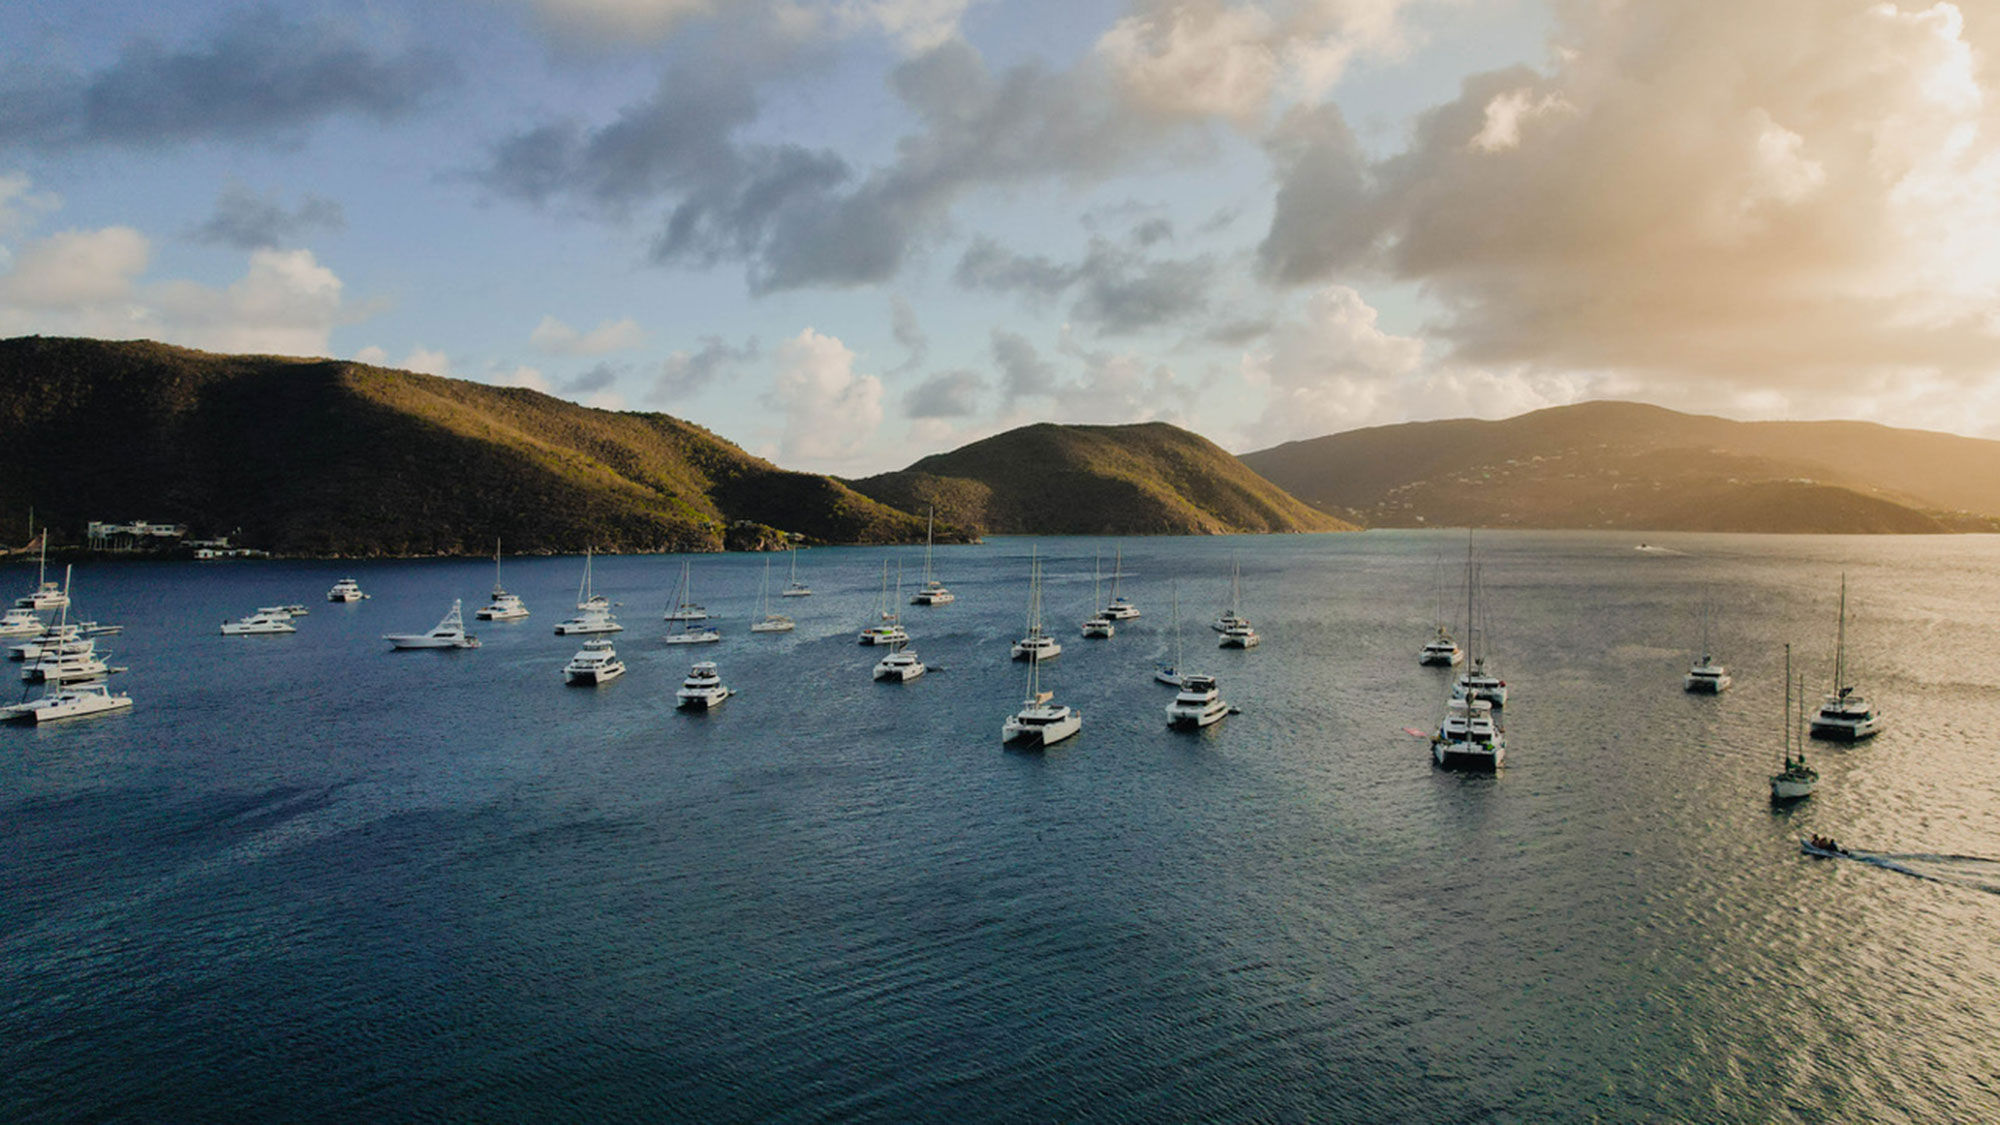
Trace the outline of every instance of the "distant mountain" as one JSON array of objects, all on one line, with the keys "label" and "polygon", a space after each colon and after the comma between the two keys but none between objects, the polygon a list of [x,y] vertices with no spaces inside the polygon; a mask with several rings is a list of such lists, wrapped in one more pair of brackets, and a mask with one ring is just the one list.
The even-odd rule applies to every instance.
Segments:
[{"label": "distant mountain", "polygon": [[1207,439],[1162,422],[1117,426],[1033,424],[918,461],[905,470],[848,482],[881,503],[916,513],[935,505],[939,518],[983,532],[1113,535],[1351,530],[1352,524],[1313,509],[1277,487]]},{"label": "distant mountain", "polygon": [[822,543],[909,541],[924,536],[922,519],[883,505],[826,476],[782,470],[697,426],[663,414],[596,411],[526,389],[498,387],[341,361],[217,355],[152,343],[28,337],[0,341],[0,447],[8,455],[0,480],[0,520],[24,526],[27,511],[74,539],[91,519],[188,523],[199,534],[242,530],[241,542],[282,552],[312,554],[483,553],[498,535],[516,551],[693,550],[776,546],[780,530]]},{"label": "distant mountain", "polygon": [[1254,470],[1320,510],[1372,526],[1461,526],[1852,533],[1909,533],[2000,529],[2000,442],[1854,422],[1739,422],[1633,403],[1595,402],[1544,410],[1501,421],[1453,420],[1378,427],[1285,444],[1241,457]]}]

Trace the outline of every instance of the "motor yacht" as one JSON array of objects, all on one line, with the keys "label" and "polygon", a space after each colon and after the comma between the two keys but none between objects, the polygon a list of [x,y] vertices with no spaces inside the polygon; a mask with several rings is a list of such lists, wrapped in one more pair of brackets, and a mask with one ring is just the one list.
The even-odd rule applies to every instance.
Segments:
[{"label": "motor yacht", "polygon": [[1431,741],[1433,762],[1440,767],[1495,771],[1505,762],[1505,733],[1497,722],[1491,704],[1480,698],[1454,697],[1447,705],[1447,714]]},{"label": "motor yacht", "polygon": [[623,629],[612,613],[612,604],[605,596],[593,594],[592,551],[586,548],[586,563],[579,589],[576,615],[554,625],[555,635],[580,635],[614,633]]},{"label": "motor yacht", "polygon": [[1420,654],[1420,665],[1451,667],[1459,665],[1463,659],[1463,651],[1445,627],[1440,625],[1431,641],[1424,645]]},{"label": "motor yacht", "polygon": [[1211,725],[1225,717],[1230,711],[1229,705],[1221,699],[1216,678],[1207,675],[1189,674],[1182,678],[1179,692],[1173,702],[1166,706],[1167,724],[1175,729],[1197,729]]},{"label": "motor yacht", "polygon": [[220,627],[220,635],[268,635],[296,633],[297,629],[290,614],[282,611],[272,612],[269,607],[233,621],[224,621]]},{"label": "motor yacht", "polygon": [[28,665],[22,673],[21,679],[26,682],[43,682],[55,684],[101,679],[112,671],[102,658],[93,651],[77,652],[48,653]]},{"label": "motor yacht", "polygon": [[531,614],[520,597],[505,590],[500,580],[500,542],[496,538],[495,563],[495,579],[489,604],[476,611],[474,616],[480,620],[502,622],[524,619]]},{"label": "motor yacht", "polygon": [[733,693],[721,683],[715,662],[706,662],[695,663],[676,694],[678,708],[689,710],[705,710],[717,706]]},{"label": "motor yacht", "polygon": [[16,661],[39,660],[44,654],[66,652],[88,652],[94,649],[94,639],[83,637],[78,627],[73,625],[50,625],[40,636],[9,646],[8,658]]},{"label": "motor yacht", "polygon": [[935,576],[932,565],[934,506],[927,517],[926,543],[923,585],[912,598],[910,605],[933,606],[948,604],[955,601],[955,595]]},{"label": "motor yacht", "polygon": [[14,607],[5,610],[0,616],[0,637],[22,637],[38,635],[45,630],[46,624],[39,614],[34,610],[22,607]]},{"label": "motor yacht", "polygon": [[928,670],[913,650],[898,646],[885,656],[873,667],[872,678],[879,681],[906,682],[924,675]]},{"label": "motor yacht", "polygon": [[1825,696],[1809,727],[1810,737],[1832,741],[1857,742],[1877,735],[1885,725],[1884,719],[1869,701],[1854,687],[1846,683],[1847,673],[1845,656],[1846,587],[1842,574],[1833,691]]},{"label": "motor yacht", "polygon": [[596,638],[585,641],[582,647],[563,668],[562,673],[567,684],[595,685],[608,682],[624,674],[627,668],[617,655],[612,642],[608,639]]},{"label": "motor yacht", "polygon": [[131,709],[133,702],[130,695],[111,692],[107,684],[99,682],[69,684],[33,700],[0,707],[0,720],[30,723],[42,723],[78,718]]},{"label": "motor yacht", "polygon": [[432,630],[423,634],[396,634],[384,635],[383,639],[391,643],[392,647],[399,650],[418,649],[471,649],[481,647],[478,639],[465,631],[462,618],[461,601],[455,598],[449,611]]},{"label": "motor yacht", "polygon": [[329,590],[326,597],[329,602],[348,603],[356,602],[368,597],[361,589],[357,581],[351,577],[344,577],[336,582]]}]

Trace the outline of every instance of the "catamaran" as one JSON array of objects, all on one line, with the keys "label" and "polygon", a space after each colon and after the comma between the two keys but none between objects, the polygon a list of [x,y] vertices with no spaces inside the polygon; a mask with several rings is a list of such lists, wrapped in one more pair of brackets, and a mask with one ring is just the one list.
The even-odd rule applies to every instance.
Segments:
[{"label": "catamaran", "polygon": [[859,643],[866,645],[886,645],[907,644],[910,639],[889,599],[888,582],[888,561],[883,561],[881,594],[878,602],[877,623],[864,628],[859,635]]},{"label": "catamaran", "polygon": [[[1783,767],[1781,772],[1770,776],[1770,793],[1772,803],[1783,803],[1809,796],[1817,786],[1818,775],[1805,761],[1803,736],[1799,737],[1796,755],[1793,750],[1792,673],[1791,647],[1788,643],[1785,647],[1786,686],[1785,707],[1781,722],[1784,739]],[[1804,685],[1801,678],[1798,697],[1799,702],[1798,721],[1803,726],[1805,699]]]},{"label": "catamaran", "polygon": [[1141,616],[1140,610],[1120,593],[1120,582],[1122,578],[1122,546],[1116,549],[1114,565],[1112,598],[1100,612],[1100,616],[1115,621],[1134,619]]},{"label": "catamaran", "polygon": [[691,597],[690,566],[688,561],[684,559],[682,572],[673,603],[666,612],[663,619],[669,622],[681,622],[686,623],[706,621],[711,616],[702,606],[693,602]]},{"label": "catamaran", "polygon": [[1472,560],[1469,543],[1467,570],[1467,617],[1468,646],[1472,654],[1471,668],[1457,677],[1454,683],[1454,696],[1484,701],[1494,708],[1505,708],[1508,692],[1507,683],[1488,669],[1486,648],[1487,630],[1478,624],[1476,594],[1480,585],[1480,566]]},{"label": "catamaran", "polygon": [[[1092,617],[1081,624],[1081,635],[1086,638],[1101,639],[1112,638],[1115,633],[1115,626],[1112,620],[1102,612],[1098,612]],[[1101,591],[1101,550],[1094,564],[1092,606],[1098,605]]]},{"label": "catamaran", "polygon": [[331,602],[350,603],[359,601],[369,597],[361,589],[356,579],[349,577],[344,577],[336,582],[327,592],[327,600]]},{"label": "catamaran", "polygon": [[933,506],[927,518],[926,543],[924,562],[924,584],[912,598],[910,604],[928,606],[943,605],[955,601],[955,596],[934,574],[932,563],[934,512]]},{"label": "catamaran", "polygon": [[1702,652],[1700,660],[1693,664],[1684,678],[1684,690],[1691,693],[1719,694],[1729,688],[1733,682],[1726,667],[1713,659],[1709,641],[1710,607],[1704,602]]},{"label": "catamaran", "polygon": [[1232,596],[1230,608],[1220,615],[1211,624],[1211,628],[1217,632],[1226,634],[1233,628],[1250,626],[1249,621],[1240,614],[1240,564],[1232,562]]},{"label": "catamaran", "polygon": [[1505,736],[1490,702],[1480,697],[1456,696],[1447,702],[1447,714],[1431,740],[1433,761],[1439,767],[1494,771],[1504,764]]},{"label": "catamaran", "polygon": [[562,669],[565,682],[571,684],[595,685],[608,682],[624,674],[627,668],[617,654],[611,640],[599,637],[586,640],[581,648]]},{"label": "catamaran", "polygon": [[46,526],[40,538],[40,558],[37,588],[31,593],[18,598],[14,604],[17,609],[40,611],[64,609],[68,604],[68,596],[63,587],[46,577],[46,553],[48,533]]},{"label": "catamaran", "polygon": [[892,646],[892,650],[873,667],[872,678],[879,681],[905,682],[923,675],[929,670],[913,650],[901,644]]},{"label": "catamaran", "polygon": [[476,611],[476,619],[494,621],[512,621],[526,618],[531,614],[519,596],[506,591],[500,582],[500,565],[501,561],[500,540],[496,537],[495,562],[495,580],[489,604]]},{"label": "catamaran", "polygon": [[686,710],[708,710],[725,701],[733,692],[722,683],[715,663],[705,661],[694,664],[676,693],[677,707]]},{"label": "catamaran", "polygon": [[30,723],[43,723],[126,710],[134,705],[129,694],[113,693],[105,682],[67,684],[36,699],[0,707],[0,720]]},{"label": "catamaran", "polygon": [[1844,573],[1842,574],[1833,691],[1825,696],[1809,728],[1811,737],[1826,740],[1854,742],[1872,737],[1881,731],[1885,721],[1867,699],[1846,682],[1847,670],[1845,660],[1846,586]]},{"label": "catamaran", "polygon": [[1198,729],[1217,723],[1229,713],[1230,707],[1220,696],[1218,683],[1213,676],[1191,673],[1182,677],[1179,692],[1173,702],[1166,706],[1167,724],[1174,729]]},{"label": "catamaran", "polygon": [[1432,639],[1424,645],[1420,653],[1420,666],[1456,667],[1463,661],[1463,652],[1453,637],[1445,620],[1443,604],[1442,561],[1441,555],[1434,563],[1434,618],[1435,630]]},{"label": "catamaran", "polygon": [[382,637],[398,650],[423,649],[472,649],[480,647],[479,639],[465,631],[462,617],[461,600],[455,598],[448,612],[432,630],[421,634],[389,634]]},{"label": "catamaran", "polygon": [[[1003,744],[1017,744],[1044,749],[1072,736],[1080,730],[1082,714],[1071,707],[1053,703],[1053,693],[1042,691],[1039,682],[1042,660],[1030,659],[1027,694],[1022,707],[1003,722]],[[1030,619],[1038,623],[1040,606],[1040,564],[1038,558],[1031,556],[1030,603]]]},{"label": "catamaran", "polygon": [[810,596],[813,592],[809,587],[798,580],[796,568],[796,545],[792,545],[789,552],[791,557],[789,583],[787,587],[782,593],[782,597],[797,597]]},{"label": "catamaran", "polygon": [[577,615],[554,625],[555,635],[596,634],[622,631],[623,626],[617,623],[611,611],[612,605],[603,595],[594,595],[592,569],[592,550],[586,547],[586,562],[578,594]]},{"label": "catamaran", "polygon": [[1031,586],[1027,618],[1027,631],[1025,636],[1011,647],[1011,657],[1016,660],[1025,660],[1035,663],[1061,655],[1062,646],[1043,628],[1039,555],[1031,547]]}]

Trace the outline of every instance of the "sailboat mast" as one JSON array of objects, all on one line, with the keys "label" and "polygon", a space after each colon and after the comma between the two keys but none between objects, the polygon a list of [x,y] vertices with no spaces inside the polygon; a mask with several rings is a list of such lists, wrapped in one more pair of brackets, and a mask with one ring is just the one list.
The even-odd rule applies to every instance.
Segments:
[{"label": "sailboat mast", "polygon": [[[1040,623],[1039,601],[1040,597],[1040,567],[1038,555],[1031,546],[1031,572],[1028,617],[1028,631],[1031,638],[1039,635]],[[1030,651],[1028,662],[1030,669],[1029,686],[1027,694],[1027,706],[1034,706],[1039,700],[1039,677],[1040,651]]]},{"label": "sailboat mast", "polygon": [[1844,571],[1841,580],[1839,607],[1839,620],[1837,630],[1836,659],[1833,688],[1835,695],[1839,695],[1844,685],[1845,676],[1844,669],[1844,650],[1846,587]]},{"label": "sailboat mast", "polygon": [[1792,686],[1792,672],[1791,645],[1785,644],[1785,700],[1782,718],[1784,743],[1784,765],[1789,769],[1791,762]]},{"label": "sailboat mast", "polygon": [[1177,578],[1171,585],[1172,607],[1174,642],[1174,660],[1173,670],[1176,676],[1185,676],[1182,664],[1182,640],[1178,614]]},{"label": "sailboat mast", "polygon": [[[925,556],[924,579],[927,585],[931,580],[933,575],[932,568],[932,547],[934,520],[934,506],[932,506],[927,515],[926,550]],[[900,588],[898,594],[900,600]]]}]

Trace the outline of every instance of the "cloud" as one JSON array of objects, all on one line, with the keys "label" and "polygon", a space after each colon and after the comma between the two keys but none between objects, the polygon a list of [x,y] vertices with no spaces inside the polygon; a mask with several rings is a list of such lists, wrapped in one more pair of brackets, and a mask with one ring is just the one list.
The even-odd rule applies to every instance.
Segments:
[{"label": "cloud", "polygon": [[405,370],[439,376],[449,376],[451,372],[451,361],[443,351],[416,345],[398,366]]},{"label": "cloud", "polygon": [[489,371],[487,381],[497,386],[520,387],[534,390],[546,394],[553,394],[554,390],[542,371],[526,365],[517,365],[510,368],[498,365]]},{"label": "cloud", "polygon": [[1667,5],[1559,5],[1558,57],[1546,72],[1517,67],[1468,77],[1458,97],[1423,115],[1405,152],[1370,161],[1330,105],[1292,112],[1270,139],[1280,187],[1260,262],[1267,276],[1288,284],[1380,275],[1421,285],[1445,310],[1434,330],[1467,366],[1617,373],[1645,393],[1692,376],[1726,388],[1773,388],[1795,397],[1867,384],[1885,372],[1925,372],[1962,383],[2000,370],[2000,121],[2000,20],[1989,9],[1808,0],[1695,0]]},{"label": "cloud", "polygon": [[1022,334],[1002,329],[994,329],[991,335],[991,347],[995,362],[1001,372],[1001,387],[1004,401],[1010,405],[1020,399],[1051,394],[1059,383],[1054,366],[1042,359],[1034,345]]},{"label": "cloud", "polygon": [[929,339],[922,329],[914,309],[906,299],[898,295],[891,298],[892,333],[898,344],[904,348],[906,355],[904,363],[897,368],[897,372],[915,369],[922,366],[929,353]]},{"label": "cloud", "polygon": [[297,241],[307,232],[315,229],[337,231],[345,227],[344,212],[338,203],[310,193],[303,195],[296,210],[287,211],[275,196],[262,196],[239,184],[232,184],[218,196],[213,214],[191,233],[196,242],[245,250],[277,247]]},{"label": "cloud", "polygon": [[1140,0],[1133,13],[1118,20],[1096,43],[1096,53],[1112,70],[1122,94],[1137,107],[1162,116],[1218,117],[1255,128],[1275,99],[1318,98],[1333,86],[1352,60],[1363,53],[1394,54],[1405,45],[1399,17],[1406,0],[1276,0],[1270,3],[1227,3],[1222,0]]},{"label": "cloud", "polygon": [[740,365],[756,359],[760,353],[759,342],[753,338],[740,347],[728,345],[718,336],[702,337],[702,348],[692,353],[682,350],[671,353],[661,364],[653,386],[645,397],[652,404],[669,405],[683,398],[699,393],[719,376]]},{"label": "cloud", "polygon": [[870,34],[881,35],[909,51],[929,50],[957,36],[958,24],[972,0],[836,0],[830,3],[806,3],[799,0],[527,0],[544,28],[564,42],[625,46],[662,42],[689,24],[728,20],[763,28],[766,34],[798,40]]},{"label": "cloud", "polygon": [[[30,177],[22,173],[0,174],[0,239],[9,239],[32,228],[44,216],[61,208],[61,197],[53,193],[35,191]],[[0,248],[0,265],[5,265],[8,260]]]},{"label": "cloud", "polygon": [[332,21],[296,22],[274,7],[256,7],[222,17],[205,41],[170,48],[148,38],[131,41],[111,64],[93,73],[30,72],[20,67],[0,92],[0,146],[55,150],[93,145],[153,147],[199,140],[294,139],[308,127],[335,116],[356,115],[383,123],[407,114],[452,77],[451,65],[440,53],[422,49],[382,52],[347,26]]},{"label": "cloud", "polygon": [[1060,177],[1089,181],[1125,166],[1172,133],[1171,127],[1131,111],[1111,94],[1104,73],[1090,66],[1059,72],[1031,62],[994,74],[975,50],[955,39],[895,66],[891,86],[918,126],[898,141],[894,161],[863,176],[834,152],[741,139],[759,115],[755,69],[711,53],[668,72],[655,93],[595,128],[575,121],[549,121],[500,140],[473,176],[498,194],[540,205],[568,205],[615,220],[627,220],[644,205],[667,204],[668,216],[649,249],[655,263],[709,266],[741,261],[752,293],[872,284],[889,280],[924,240],[940,231],[959,197],[976,187]]},{"label": "cloud", "polygon": [[1180,321],[1204,311],[1217,266],[1208,256],[1182,260],[1152,260],[1100,238],[1092,240],[1086,257],[1074,265],[1062,265],[1042,257],[1018,256],[982,237],[969,246],[954,272],[954,281],[967,289],[1025,294],[1031,301],[1047,300],[1074,288],[1078,294],[1070,316],[1106,334],[1124,334]]},{"label": "cloud", "polygon": [[990,384],[975,372],[964,370],[954,370],[935,374],[906,393],[904,400],[905,416],[915,419],[961,418],[976,413],[981,397]]},{"label": "cloud", "polygon": [[561,383],[561,392],[567,395],[590,395],[611,390],[626,371],[625,366],[601,362]]},{"label": "cloud", "polygon": [[356,351],[353,357],[355,362],[371,366],[385,366],[388,362],[388,353],[382,347],[375,345],[368,345]]},{"label": "cloud", "polygon": [[883,417],[883,383],[877,376],[854,373],[855,354],[839,340],[808,328],[779,346],[776,355],[778,369],[770,392],[765,397],[766,404],[781,413],[784,420],[779,446],[784,463],[834,468],[868,454]]},{"label": "cloud", "polygon": [[635,348],[643,344],[645,333],[633,319],[605,320],[586,334],[551,316],[545,316],[530,335],[530,345],[546,354],[564,356],[594,356]]},{"label": "cloud", "polygon": [[128,227],[112,227],[93,230],[67,230],[24,247],[15,258],[13,269],[0,280],[0,302],[20,308],[61,312],[103,308],[134,299],[135,281],[150,262],[150,243],[140,232]]}]

